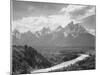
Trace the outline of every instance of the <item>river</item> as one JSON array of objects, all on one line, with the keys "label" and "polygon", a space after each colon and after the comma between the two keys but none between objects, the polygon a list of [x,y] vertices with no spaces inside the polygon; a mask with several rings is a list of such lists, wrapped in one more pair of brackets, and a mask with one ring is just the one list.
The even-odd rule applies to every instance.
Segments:
[{"label": "river", "polygon": [[36,73],[47,72],[55,70],[61,69],[65,67],[67,67],[73,64],[75,64],[75,63],[80,61],[86,58],[87,57],[89,57],[89,55],[85,54],[80,54],[80,56],[72,60],[71,60],[64,62],[60,63],[62,64],[58,64],[49,68],[36,70],[35,71],[31,71],[31,73]]}]

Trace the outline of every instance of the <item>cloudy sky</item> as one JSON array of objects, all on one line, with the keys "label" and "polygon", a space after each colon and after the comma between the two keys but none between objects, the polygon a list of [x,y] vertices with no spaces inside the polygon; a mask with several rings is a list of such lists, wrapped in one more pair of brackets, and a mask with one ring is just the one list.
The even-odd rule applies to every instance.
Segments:
[{"label": "cloudy sky", "polygon": [[87,28],[86,29],[92,33],[96,32],[95,31],[96,25],[96,21],[95,6],[91,6],[79,5],[66,4],[50,3],[38,2],[16,1],[14,0],[12,3],[12,13],[13,11],[12,18],[12,30],[16,29],[20,31],[21,32],[25,32],[30,31],[34,32],[40,30],[44,27],[50,27],[51,30],[53,30],[57,27],[61,25],[62,27],[66,26],[69,22],[74,21],[75,23],[80,22],[78,23],[82,23],[83,26]]}]

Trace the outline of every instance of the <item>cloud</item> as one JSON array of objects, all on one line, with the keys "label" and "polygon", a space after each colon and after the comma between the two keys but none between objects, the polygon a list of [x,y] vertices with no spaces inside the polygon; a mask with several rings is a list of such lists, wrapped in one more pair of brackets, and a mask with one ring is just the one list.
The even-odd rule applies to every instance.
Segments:
[{"label": "cloud", "polygon": [[85,6],[73,5],[69,5],[66,7],[62,8],[60,12],[66,12],[67,13],[79,10],[82,10],[80,9],[87,7]]},{"label": "cloud", "polygon": [[70,16],[70,19],[73,19],[79,21],[77,20],[82,20],[82,19],[87,17],[91,15],[94,15],[95,13],[95,7],[94,6],[90,6],[78,5],[69,5],[69,6],[62,8],[60,12],[64,13],[66,16]]},{"label": "cloud", "polygon": [[51,15],[46,17],[45,16],[33,17],[25,17],[21,19],[13,21],[12,23],[13,27],[12,25],[12,30],[16,29],[20,31],[21,32],[25,32],[29,31],[29,30],[33,32],[41,30],[43,27],[48,27],[52,30],[56,29],[59,25],[66,26],[64,25],[68,24],[69,20],[70,21],[68,17],[67,19],[65,15]]},{"label": "cloud", "polygon": [[90,6],[76,5],[68,5],[68,6],[61,9],[60,13],[62,13],[66,15],[68,18],[69,16],[69,20],[73,20],[75,22],[79,22],[83,24],[81,25],[84,25],[87,29],[88,31],[94,35],[95,34],[96,22],[96,12],[95,14],[96,7],[94,6]]},{"label": "cloud", "polygon": [[39,30],[43,27],[44,27],[47,22],[47,21],[46,17],[24,17],[24,18],[17,20],[13,21],[12,23],[13,27],[12,25],[12,30],[17,29],[21,32],[25,32],[31,30],[29,31],[35,32],[33,31]]},{"label": "cloud", "polygon": [[82,16],[80,15],[85,13],[81,10],[83,9],[87,7],[88,6],[76,5],[68,5],[67,7],[63,7],[60,11],[60,13],[62,13],[71,20],[72,20],[77,23],[78,22],[80,21],[78,19]]},{"label": "cloud", "polygon": [[[91,20],[94,20],[92,16],[91,18],[90,16],[95,15],[95,7],[93,6],[89,6],[73,5],[68,5],[67,7],[63,7],[59,12],[59,14],[54,15],[54,14],[46,16],[40,16],[34,17],[36,16],[23,17],[23,18],[18,20],[14,20],[12,23],[12,30],[17,29],[21,32],[23,33],[24,32],[31,31],[33,32],[41,30],[43,27],[48,27],[52,30],[56,29],[60,24],[62,27],[66,26],[69,22],[73,20],[73,21],[77,23],[78,22],[80,22],[84,24],[88,24],[86,26],[92,25],[91,24],[92,22],[96,22]],[[34,9],[33,7],[29,7],[29,11],[33,10]]]},{"label": "cloud", "polygon": [[53,15],[49,16],[49,18],[52,23],[52,24],[56,24],[57,26],[60,25],[63,27],[69,23],[70,21],[69,17],[67,17],[64,15]]}]

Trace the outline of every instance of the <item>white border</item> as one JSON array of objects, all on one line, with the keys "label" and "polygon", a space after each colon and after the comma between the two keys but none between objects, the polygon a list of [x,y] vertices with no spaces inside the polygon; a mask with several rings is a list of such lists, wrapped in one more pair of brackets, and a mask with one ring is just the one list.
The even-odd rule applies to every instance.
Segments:
[{"label": "white border", "polygon": [[[1,59],[0,64],[0,75],[10,75],[9,71],[10,73],[10,0],[0,0],[0,61]],[[95,70],[79,71],[75,71],[63,72],[47,73],[35,74],[30,74],[33,75],[64,75],[68,74],[73,75],[86,75],[84,74],[89,75],[98,75],[100,72],[99,73],[100,69],[100,50],[99,46],[100,42],[99,44],[100,40],[100,28],[99,30],[100,26],[100,20],[99,22],[100,18],[100,2],[99,2],[100,0],[32,0],[34,1],[38,1],[45,2],[43,1],[49,2],[64,3],[79,4],[92,5],[96,5],[96,16],[97,14],[96,19],[97,19],[96,22],[97,20],[96,24],[97,22],[96,27],[96,46],[97,62],[96,66],[97,64],[97,69]]]}]

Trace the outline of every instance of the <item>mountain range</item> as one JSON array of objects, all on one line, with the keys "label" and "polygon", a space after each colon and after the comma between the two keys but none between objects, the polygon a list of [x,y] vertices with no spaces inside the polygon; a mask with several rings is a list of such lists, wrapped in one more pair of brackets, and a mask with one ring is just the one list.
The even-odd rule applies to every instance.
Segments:
[{"label": "mountain range", "polygon": [[86,46],[95,46],[95,36],[89,33],[81,23],[77,23],[75,24],[72,22],[69,23],[69,24],[64,27],[60,26],[59,26],[53,31],[51,31],[49,27],[45,27],[41,30],[39,31],[35,31],[37,32],[33,33],[30,31],[24,33],[20,33],[18,30],[14,30],[12,36],[12,44],[15,45],[26,45],[26,44],[30,46],[42,46],[51,47],[55,46],[64,47],[71,47]]}]

